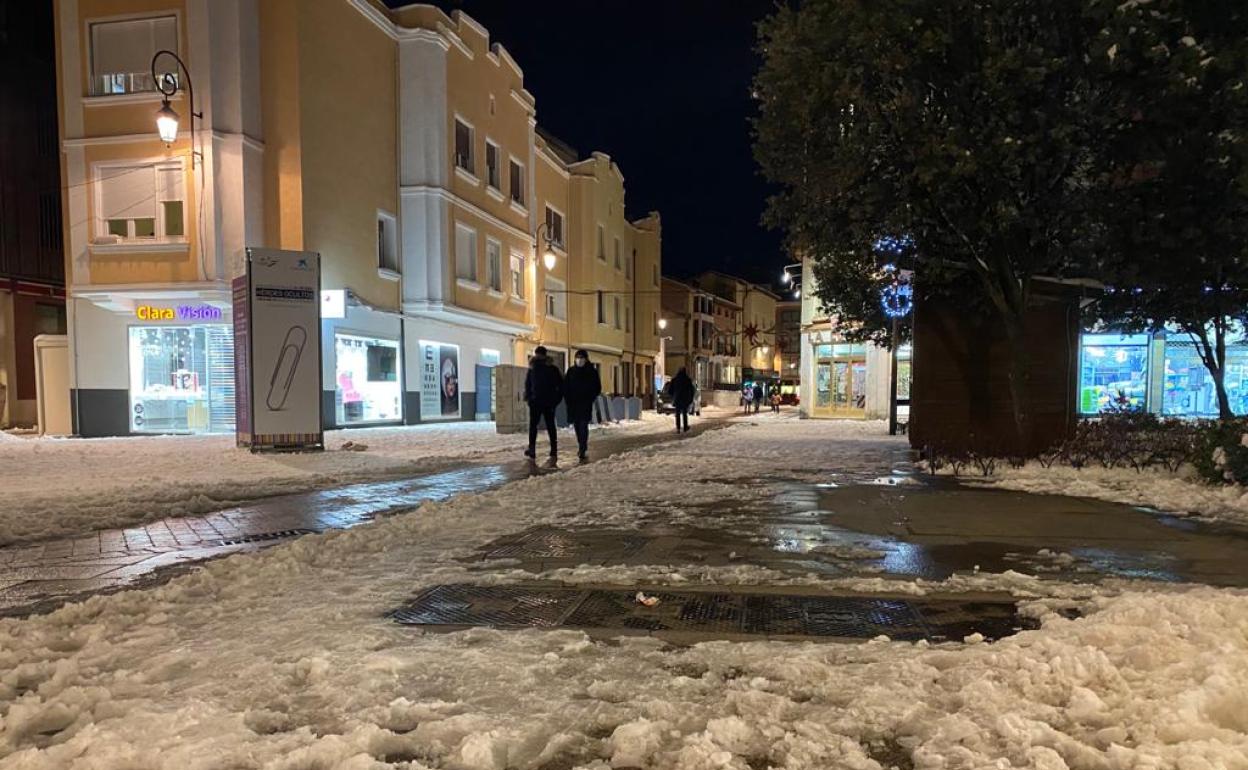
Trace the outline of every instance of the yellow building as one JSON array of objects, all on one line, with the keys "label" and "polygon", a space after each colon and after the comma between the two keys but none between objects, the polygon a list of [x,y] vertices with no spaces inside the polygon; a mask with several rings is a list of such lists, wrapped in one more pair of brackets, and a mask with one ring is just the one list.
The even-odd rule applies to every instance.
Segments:
[{"label": "yellow building", "polygon": [[[72,383],[78,434],[231,431],[234,396],[230,280],[243,271],[247,246],[318,251],[322,264],[323,423],[329,426],[489,418],[491,367],[522,362],[539,342],[565,354],[577,346],[596,351],[611,391],[645,393],[658,344],[651,314],[657,317],[660,234],[657,214],[633,224],[624,217],[623,176],[604,154],[584,160],[560,158],[536,132],[536,105],[517,62],[471,17],[417,4],[393,11],[372,0],[55,0]],[[450,361],[459,396],[450,402],[422,398],[422,361],[431,355]],[[169,106],[181,116],[178,138],[167,146],[154,132],[154,116],[162,101],[152,72],[181,86]],[[600,289],[612,314],[606,323],[587,323]],[[608,252],[605,269],[594,248],[597,227],[604,228]],[[548,240],[556,259],[548,269],[543,258]],[[653,275],[654,294],[643,293]]]}]

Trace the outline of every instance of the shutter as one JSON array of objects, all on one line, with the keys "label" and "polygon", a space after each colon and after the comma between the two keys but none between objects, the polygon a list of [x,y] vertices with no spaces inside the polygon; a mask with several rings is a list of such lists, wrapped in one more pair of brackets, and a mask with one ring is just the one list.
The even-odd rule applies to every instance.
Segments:
[{"label": "shutter", "polygon": [[156,210],[155,175],[153,166],[141,166],[128,168],[106,168],[101,171],[101,219],[121,219],[154,218]]}]

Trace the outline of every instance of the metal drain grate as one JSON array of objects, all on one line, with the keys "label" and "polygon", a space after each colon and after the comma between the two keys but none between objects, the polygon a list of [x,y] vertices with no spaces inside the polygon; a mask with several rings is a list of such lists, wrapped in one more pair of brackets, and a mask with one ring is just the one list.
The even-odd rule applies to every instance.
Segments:
[{"label": "metal drain grate", "polygon": [[559,530],[551,528],[538,528],[526,532],[517,537],[495,542],[486,547],[482,560],[508,559],[566,559],[579,558],[592,554],[598,558],[617,558],[635,555],[649,542],[649,538],[626,532],[605,532],[598,530],[579,532],[575,530]]},{"label": "metal drain grate", "polygon": [[218,546],[228,546],[271,541],[302,536],[315,533],[314,529],[289,529],[278,531],[247,535],[235,538],[225,539],[218,541]]},{"label": "metal drain grate", "polygon": [[849,596],[826,596],[725,593],[644,589],[647,595],[659,597],[659,604],[649,608],[635,601],[637,589],[595,590],[540,586],[479,586],[461,584],[432,587],[389,616],[405,625],[470,627],[483,626],[503,628],[560,627],[629,632],[693,632],[712,636],[746,634],[789,637],[868,638],[884,635],[896,640],[959,640],[975,632],[995,640],[1034,625],[1018,617],[1012,602],[961,602],[950,600],[907,600]]}]

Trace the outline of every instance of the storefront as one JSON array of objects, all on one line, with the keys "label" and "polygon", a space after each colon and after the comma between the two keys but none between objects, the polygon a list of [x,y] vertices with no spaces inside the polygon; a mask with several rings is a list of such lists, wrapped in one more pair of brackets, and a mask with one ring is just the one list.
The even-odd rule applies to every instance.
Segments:
[{"label": "storefront", "polygon": [[[1201,358],[1196,344],[1187,334],[1170,331],[1148,334],[1084,333],[1081,338],[1078,380],[1080,414],[1093,415],[1113,409],[1139,409],[1162,415],[1184,417],[1217,417],[1218,403],[1214,382]],[[1227,346],[1225,384],[1232,411],[1236,414],[1248,414],[1248,346],[1240,340]]]},{"label": "storefront", "polygon": [[227,433],[234,430],[235,390],[232,328],[224,324],[199,324],[177,325],[163,323],[159,325],[133,325],[128,328],[129,363],[129,401],[130,431],[136,433]]},{"label": "storefront", "polygon": [[335,399],[336,423],[341,426],[368,424],[398,423],[402,421],[402,385],[400,379],[401,344],[399,340],[336,331],[334,336],[335,370]]},{"label": "storefront", "polygon": [[867,368],[866,345],[858,343],[816,344],[814,352],[814,401],[812,405],[812,415],[818,417],[865,417],[867,403]]}]

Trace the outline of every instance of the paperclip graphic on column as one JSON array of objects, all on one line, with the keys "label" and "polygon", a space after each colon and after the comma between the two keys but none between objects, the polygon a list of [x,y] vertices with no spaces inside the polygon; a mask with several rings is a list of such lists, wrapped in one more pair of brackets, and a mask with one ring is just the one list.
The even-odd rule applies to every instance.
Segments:
[{"label": "paperclip graphic on column", "polygon": [[285,335],[280,353],[270,379],[270,389],[265,402],[271,411],[278,411],[283,409],[291,387],[307,337],[306,331],[300,326],[292,326]]}]

